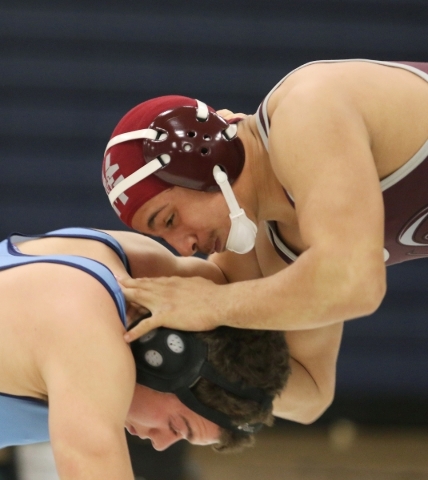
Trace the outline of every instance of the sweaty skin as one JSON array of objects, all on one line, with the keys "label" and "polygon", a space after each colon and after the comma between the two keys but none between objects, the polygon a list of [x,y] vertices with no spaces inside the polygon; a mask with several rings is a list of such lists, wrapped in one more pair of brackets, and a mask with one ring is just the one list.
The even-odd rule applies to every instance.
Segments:
[{"label": "sweaty skin", "polygon": [[[259,227],[255,249],[248,254],[238,255],[224,250],[230,225],[227,208],[220,193],[202,193],[175,187],[159,194],[140,207],[133,219],[133,227],[141,232],[162,237],[183,255],[190,255],[198,250],[211,254],[210,261],[218,265],[229,283],[225,285],[217,285],[202,279],[158,278],[153,283],[143,279],[122,281],[127,298],[148,308],[153,315],[126,336],[129,341],[160,325],[189,330],[210,329],[223,325],[244,328],[284,330],[295,362],[290,382],[276,405],[278,415],[305,423],[312,421],[324,411],[334,396],[335,365],[344,321],[371,314],[379,307],[386,290],[384,255],[384,207],[380,181],[405,164],[428,140],[428,83],[411,72],[382,65],[355,61],[343,63],[309,65],[291,74],[272,95],[267,106],[271,123],[268,154],[258,131],[255,116],[249,116],[238,124],[238,135],[245,147],[246,159],[244,171],[232,186],[239,204]],[[280,236],[299,257],[290,266],[280,258],[266,236],[265,221],[276,221]],[[163,207],[150,228],[147,221],[153,212]],[[284,190],[294,199],[293,206]]]}]

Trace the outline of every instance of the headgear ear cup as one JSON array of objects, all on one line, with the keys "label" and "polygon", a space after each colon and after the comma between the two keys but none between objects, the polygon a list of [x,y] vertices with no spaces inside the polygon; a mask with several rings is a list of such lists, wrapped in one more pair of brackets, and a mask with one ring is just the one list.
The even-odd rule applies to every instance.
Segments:
[{"label": "headgear ear cup", "polygon": [[[261,389],[244,386],[240,383],[234,383],[230,382],[219,374],[208,361],[208,346],[192,332],[185,332],[161,327],[152,331],[131,343],[131,349],[136,363],[137,377],[137,383],[141,384],[158,391],[175,394],[187,407],[211,421],[225,428],[242,433],[253,433],[261,428],[262,424],[253,424],[235,425],[230,417],[221,412],[203,405],[192,393],[192,387],[203,377],[216,384],[222,388],[244,399],[249,399],[260,403],[265,409],[271,405],[273,399]],[[135,322],[130,328],[135,327]],[[147,318],[150,314],[143,316]]]},{"label": "headgear ear cup", "polygon": [[198,342],[195,336],[188,332],[182,332],[163,328],[159,328],[131,343],[131,348],[136,361],[137,373],[137,382],[159,391],[172,393],[182,387],[192,385],[200,378],[199,372],[207,354],[207,348],[202,342]]}]

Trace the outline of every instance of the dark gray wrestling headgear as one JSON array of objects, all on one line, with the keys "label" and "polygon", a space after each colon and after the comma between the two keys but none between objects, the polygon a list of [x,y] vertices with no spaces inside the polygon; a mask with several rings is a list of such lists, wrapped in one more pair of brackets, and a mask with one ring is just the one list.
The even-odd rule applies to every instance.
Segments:
[{"label": "dark gray wrestling headgear", "polygon": [[[137,383],[144,385],[157,391],[175,394],[181,402],[193,411],[223,428],[244,434],[253,434],[262,428],[262,423],[236,425],[228,415],[204,405],[192,394],[192,388],[203,377],[227,391],[243,399],[257,402],[265,409],[269,409],[274,399],[261,388],[249,387],[240,382],[230,382],[218,373],[208,361],[208,346],[193,333],[163,328],[159,328],[152,331],[131,343],[132,352],[136,363],[137,375]],[[130,327],[135,327],[135,323]]]}]

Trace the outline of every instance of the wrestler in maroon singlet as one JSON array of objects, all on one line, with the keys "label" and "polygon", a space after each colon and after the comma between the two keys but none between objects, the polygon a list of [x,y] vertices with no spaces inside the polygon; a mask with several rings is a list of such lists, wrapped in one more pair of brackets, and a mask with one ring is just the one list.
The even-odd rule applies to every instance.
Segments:
[{"label": "wrestler in maroon singlet", "polygon": [[[385,211],[385,232],[384,255],[386,266],[417,258],[428,257],[428,139],[415,155],[396,171],[381,181]],[[267,222],[268,235],[279,256],[287,263],[291,263],[295,261],[298,255],[289,248],[281,238],[275,222]],[[267,103],[270,96],[288,76],[288,75],[277,84],[265,98],[258,109],[256,117],[258,129],[267,149],[267,141],[269,134],[269,119],[267,115]],[[428,81],[428,63],[394,62],[386,62],[367,60],[359,60],[408,70]],[[292,204],[293,200],[289,194],[285,192]],[[328,61],[328,63],[344,61]]]}]

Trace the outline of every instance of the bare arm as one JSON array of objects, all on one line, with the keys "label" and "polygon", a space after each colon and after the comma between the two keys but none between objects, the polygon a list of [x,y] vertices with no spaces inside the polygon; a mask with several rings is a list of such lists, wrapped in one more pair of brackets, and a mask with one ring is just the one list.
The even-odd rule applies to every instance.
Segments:
[{"label": "bare arm", "polygon": [[274,400],[274,414],[278,417],[306,424],[311,423],[321,416],[331,403],[334,397],[336,377],[336,364],[343,331],[343,324],[337,324],[313,330],[286,332],[286,339],[289,347],[291,359],[290,363],[291,369],[291,374],[284,390],[281,395]]},{"label": "bare arm", "polygon": [[221,270],[214,265],[200,258],[194,257],[180,257],[176,256],[160,243],[146,236],[137,233],[121,231],[108,231],[108,233],[118,240],[125,252],[129,261],[133,278],[152,277],[169,277],[173,276],[188,277],[202,277],[212,281],[218,284],[222,284],[226,282]]},{"label": "bare arm", "polygon": [[[323,413],[330,404],[334,396],[337,357],[341,339],[343,324],[338,324],[327,327],[313,330],[287,332],[286,338],[290,351],[290,364],[292,372],[281,396],[276,398],[274,404],[274,414],[279,417],[305,424],[313,422]],[[252,279],[257,279],[262,277],[255,250],[245,255],[236,255],[230,252],[212,255],[209,260],[217,265],[222,271],[229,282],[237,282]],[[153,273],[159,272],[159,266],[155,252],[151,251],[149,258],[154,260]],[[171,271],[169,267],[161,272],[166,275]],[[163,255],[163,246],[159,251]],[[158,244],[156,244],[154,249],[158,250]]]},{"label": "bare arm", "polygon": [[291,93],[280,102],[273,113],[269,146],[270,158],[276,177],[294,198],[301,237],[307,248],[291,266],[267,278],[232,284],[223,288],[223,323],[241,328],[283,329],[287,331],[318,328],[372,313],[379,305],[385,292],[385,268],[383,260],[383,203],[377,172],[371,151],[370,136],[363,117],[344,93],[330,85],[319,85]]},{"label": "bare arm", "polygon": [[[310,330],[288,332],[284,334],[289,348],[291,374],[281,395],[274,400],[274,415],[281,418],[305,424],[311,423],[321,416],[331,403],[334,397],[336,374],[336,364],[343,331],[343,323],[326,327]],[[215,254],[209,259],[219,265],[230,282],[261,278],[262,276],[254,250],[246,255],[234,255],[229,252],[220,255]]]},{"label": "bare arm", "polygon": [[[49,400],[49,427],[54,456],[60,480],[119,479],[133,480],[133,475],[124,432],[124,424],[135,386],[135,366],[129,349],[123,341],[123,329],[113,302],[104,287],[89,275],[75,269],[54,265],[51,274],[51,281],[57,284],[56,295],[52,297],[52,291],[40,300],[40,305],[50,305],[44,312],[44,344],[40,346],[40,369]],[[69,292],[79,292],[77,296]]]},{"label": "bare arm", "polygon": [[255,248],[248,253],[243,255],[238,255],[230,251],[226,251],[220,254],[215,253],[209,257],[209,261],[215,264],[222,272],[228,283],[240,282],[245,280],[258,279],[263,277],[258,261]]},{"label": "bare arm", "polygon": [[[377,171],[371,151],[370,136],[363,117],[345,91],[341,91],[336,85],[324,84],[297,89],[280,102],[273,114],[270,141],[270,155],[273,168],[278,179],[294,198],[301,236],[308,248],[292,266],[267,280],[260,292],[271,290],[272,323],[282,322],[286,329],[313,328],[369,314],[378,307],[385,291],[385,268],[383,258],[383,231],[384,227],[383,204]],[[283,313],[276,322],[274,311]]]},{"label": "bare arm", "polygon": [[[294,331],[285,333],[286,340],[289,347],[291,374],[281,395],[274,400],[274,415],[281,418],[305,424],[311,423],[321,416],[331,403],[334,397],[336,377],[336,364],[342,336],[343,322],[329,326],[312,330]],[[246,255],[234,255],[229,252],[220,255],[215,254],[209,258],[220,266],[230,283],[263,277],[262,276],[254,250]]]}]

